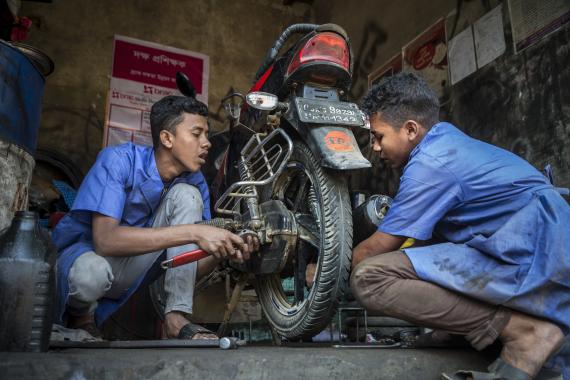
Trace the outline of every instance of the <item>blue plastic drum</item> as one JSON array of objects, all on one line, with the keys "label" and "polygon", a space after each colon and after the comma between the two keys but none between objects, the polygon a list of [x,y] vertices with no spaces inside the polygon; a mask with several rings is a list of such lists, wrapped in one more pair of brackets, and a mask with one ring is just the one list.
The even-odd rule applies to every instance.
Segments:
[{"label": "blue plastic drum", "polygon": [[39,128],[42,99],[45,82],[44,74],[47,75],[42,64],[46,63],[53,65],[51,61],[40,52],[25,45],[12,44],[4,41],[0,41],[0,139],[19,146],[31,154],[35,152]]}]

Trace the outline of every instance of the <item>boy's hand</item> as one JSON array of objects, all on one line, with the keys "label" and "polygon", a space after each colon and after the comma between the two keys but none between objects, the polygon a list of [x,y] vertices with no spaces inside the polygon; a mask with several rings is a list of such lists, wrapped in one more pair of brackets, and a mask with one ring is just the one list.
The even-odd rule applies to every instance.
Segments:
[{"label": "boy's hand", "polygon": [[244,255],[244,260],[249,260],[250,256],[251,253],[256,252],[259,250],[260,244],[258,236],[255,232],[248,230],[246,230],[239,233],[239,236],[243,238],[249,249],[248,253]]},{"label": "boy's hand", "polygon": [[[218,259],[223,259],[227,258],[238,263],[242,263],[250,258],[250,254],[255,246],[255,243],[249,239],[250,243],[246,243],[243,238],[226,230],[220,228],[204,225],[193,225],[196,238],[196,244],[202,249]],[[257,247],[260,245],[257,242]]]}]

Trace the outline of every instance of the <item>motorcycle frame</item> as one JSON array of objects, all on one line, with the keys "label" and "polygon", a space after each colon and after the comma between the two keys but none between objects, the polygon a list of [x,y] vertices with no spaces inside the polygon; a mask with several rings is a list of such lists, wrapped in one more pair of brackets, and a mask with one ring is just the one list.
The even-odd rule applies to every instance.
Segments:
[{"label": "motorcycle frame", "polygon": [[[299,117],[295,103],[296,98],[322,98],[325,93],[327,98],[322,101],[339,102],[347,92],[352,74],[353,59],[349,41],[343,29],[331,23],[319,26],[314,24],[314,30],[301,37],[290,49],[279,56],[275,53],[277,45],[282,46],[295,30],[295,25],[287,29],[277,41],[258,71],[255,82],[249,92],[262,91],[277,95],[280,101],[285,102],[287,109],[275,112],[261,111],[248,106],[245,102],[241,104],[240,110],[237,115],[230,115],[229,144],[225,152],[223,162],[220,166],[212,187],[212,195],[213,205],[234,184],[243,180],[239,173],[239,164],[241,157],[241,152],[255,133],[265,130],[268,124],[268,118],[272,116],[278,119],[276,129],[282,129],[289,137],[305,142],[318,158],[320,166],[339,171],[344,171],[371,167],[370,162],[364,158],[360,151],[351,127],[340,125],[317,124],[302,122]],[[331,31],[343,37],[349,47],[350,63],[348,79],[344,79],[335,87],[327,87],[314,83],[295,80],[294,73],[288,76],[284,72],[297,52],[307,41],[318,33]],[[331,150],[324,139],[332,132],[340,132],[348,139],[346,151],[342,152]],[[318,62],[306,64],[305,66],[319,65],[323,67],[329,65],[338,66],[332,63]],[[245,100],[244,94],[234,93],[225,98],[236,96]],[[352,128],[366,128],[363,121],[362,125]],[[306,23],[300,25],[307,27]]]}]

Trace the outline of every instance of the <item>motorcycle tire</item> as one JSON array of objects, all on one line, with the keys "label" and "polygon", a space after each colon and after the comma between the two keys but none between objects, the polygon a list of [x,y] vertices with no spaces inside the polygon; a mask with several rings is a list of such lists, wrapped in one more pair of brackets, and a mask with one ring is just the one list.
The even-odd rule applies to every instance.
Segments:
[{"label": "motorcycle tire", "polygon": [[[322,331],[330,322],[336,311],[339,301],[348,289],[352,252],[352,213],[346,179],[337,172],[330,171],[320,166],[314,154],[303,142],[295,141],[294,150],[286,168],[273,183],[270,189],[265,189],[262,201],[270,199],[282,199],[289,210],[296,212],[286,200],[289,187],[294,187],[296,179],[305,176],[310,180],[303,182],[303,201],[296,203],[312,209],[316,228],[314,236],[318,237],[318,244],[310,247],[316,252],[315,272],[312,286],[308,288],[307,283],[294,275],[293,280],[295,288],[303,285],[302,301],[288,297],[283,286],[286,274],[257,275],[255,285],[259,300],[269,323],[278,334],[290,340],[307,340]],[[299,243],[296,250],[290,254],[300,255]]]}]

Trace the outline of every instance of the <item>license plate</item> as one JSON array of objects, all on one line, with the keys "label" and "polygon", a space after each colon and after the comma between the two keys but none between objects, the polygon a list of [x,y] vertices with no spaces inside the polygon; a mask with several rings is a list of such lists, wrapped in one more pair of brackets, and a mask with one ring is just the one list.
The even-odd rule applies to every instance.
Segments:
[{"label": "license plate", "polygon": [[309,99],[303,98],[296,98],[295,101],[301,122],[324,124],[335,124],[355,126],[364,126],[364,115],[355,103]]}]

